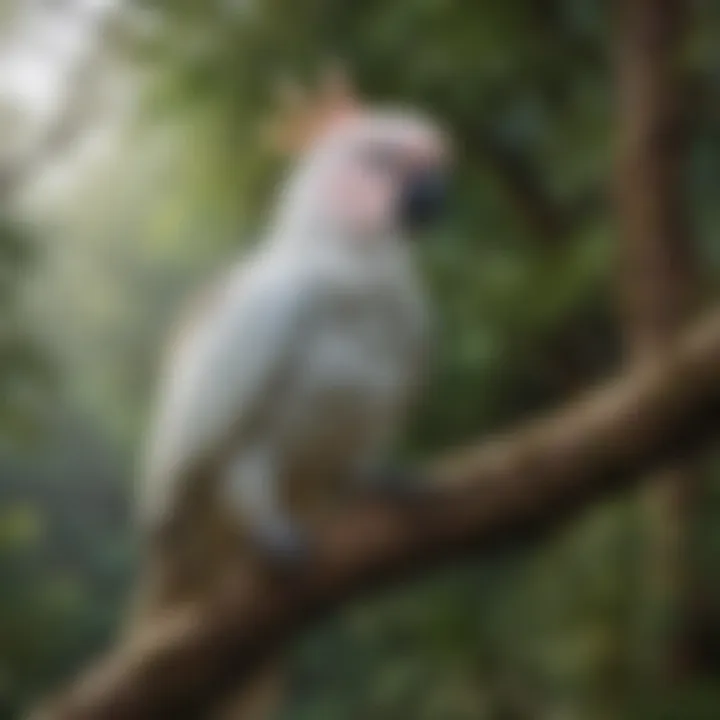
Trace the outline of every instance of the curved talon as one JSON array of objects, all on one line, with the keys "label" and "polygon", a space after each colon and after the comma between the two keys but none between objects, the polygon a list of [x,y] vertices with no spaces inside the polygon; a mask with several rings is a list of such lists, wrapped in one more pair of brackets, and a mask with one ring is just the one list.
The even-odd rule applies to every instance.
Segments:
[{"label": "curved talon", "polygon": [[263,559],[265,559],[274,570],[279,570],[284,574],[297,572],[307,565],[312,555],[307,535],[290,523],[279,523],[271,526],[253,529],[250,534],[251,540]]},{"label": "curved talon", "polygon": [[398,469],[390,469],[373,474],[364,485],[370,493],[391,501],[397,502],[418,503],[424,501],[429,497],[432,486],[427,477],[418,471]]}]

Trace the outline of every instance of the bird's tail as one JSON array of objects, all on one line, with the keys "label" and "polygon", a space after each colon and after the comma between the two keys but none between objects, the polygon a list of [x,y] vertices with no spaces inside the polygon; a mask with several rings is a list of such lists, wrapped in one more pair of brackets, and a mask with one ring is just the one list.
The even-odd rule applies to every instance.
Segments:
[{"label": "bird's tail", "polygon": [[[221,703],[219,710],[211,714],[212,720],[276,720],[282,704],[284,693],[284,672],[280,661],[264,668],[246,682],[241,689],[229,695],[229,699]],[[125,642],[132,642],[151,629],[159,613],[165,613],[172,608],[182,604],[182,601],[167,594],[168,588],[157,581],[156,570],[149,577],[149,582],[141,582],[127,618],[125,629]]]},{"label": "bird's tail", "polygon": [[[153,631],[158,619],[212,592],[217,580],[230,563],[237,562],[237,538],[219,512],[201,513],[197,506],[191,523],[173,523],[164,531],[151,537],[145,549],[143,567],[126,617],[123,640],[130,643]],[[275,720],[282,705],[284,682],[284,674],[280,661],[265,667],[239,689],[222,701],[218,709],[209,715],[213,720]]]}]

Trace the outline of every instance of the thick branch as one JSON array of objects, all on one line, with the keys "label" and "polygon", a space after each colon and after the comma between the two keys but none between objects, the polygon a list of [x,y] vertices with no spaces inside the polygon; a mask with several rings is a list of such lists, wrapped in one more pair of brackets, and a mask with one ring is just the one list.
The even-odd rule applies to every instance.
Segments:
[{"label": "thick branch", "polygon": [[305,574],[288,584],[268,577],[261,568],[240,564],[212,602],[187,607],[158,623],[153,632],[111,654],[39,716],[47,720],[88,720],[198,717],[251,675],[261,662],[316,617],[357,596],[468,553],[482,553],[537,537],[600,498],[635,482],[641,473],[687,453],[709,438],[720,423],[720,311],[685,335],[676,349],[640,366],[556,413],[502,438],[455,452],[436,463],[433,469],[442,484],[431,501],[408,507],[365,504],[346,509],[318,531],[316,556]]}]

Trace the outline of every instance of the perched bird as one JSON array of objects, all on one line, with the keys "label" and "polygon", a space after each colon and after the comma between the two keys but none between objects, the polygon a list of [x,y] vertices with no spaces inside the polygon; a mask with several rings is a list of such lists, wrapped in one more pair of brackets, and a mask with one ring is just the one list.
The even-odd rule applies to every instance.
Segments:
[{"label": "perched bird", "polygon": [[[137,619],[139,626],[156,612],[211,591],[225,569],[245,553],[259,553],[281,568],[297,567],[312,553],[306,534],[314,519],[352,487],[373,484],[387,475],[386,462],[423,377],[428,357],[428,308],[413,262],[412,239],[443,208],[449,160],[448,140],[430,119],[410,110],[367,107],[358,101],[345,78],[335,73],[312,99],[288,92],[290,111],[284,125],[274,130],[274,138],[297,158],[278,196],[275,213],[262,240],[212,287],[186,320],[171,346],[163,375],[138,502],[141,520],[150,534],[150,574]],[[254,719],[268,716],[277,698],[275,676],[265,675],[241,697],[225,717]]]}]

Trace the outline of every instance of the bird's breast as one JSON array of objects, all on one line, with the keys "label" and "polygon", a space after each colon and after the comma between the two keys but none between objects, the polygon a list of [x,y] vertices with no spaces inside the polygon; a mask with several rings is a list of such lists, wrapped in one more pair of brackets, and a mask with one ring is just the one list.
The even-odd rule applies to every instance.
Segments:
[{"label": "bird's breast", "polygon": [[333,417],[336,425],[342,425],[344,421],[362,422],[389,409],[400,390],[407,358],[399,350],[391,338],[383,338],[380,333],[373,333],[358,327],[348,327],[342,330],[320,334],[314,339],[302,364],[296,389],[302,404],[320,423],[324,417]]},{"label": "bird's breast", "polygon": [[369,302],[344,305],[340,301],[330,308],[325,321],[305,345],[287,404],[289,436],[297,438],[302,449],[323,455],[330,450],[341,462],[350,459],[363,449],[380,425],[394,422],[405,395],[407,382],[417,349],[411,336],[411,325],[391,303],[385,305]]}]

